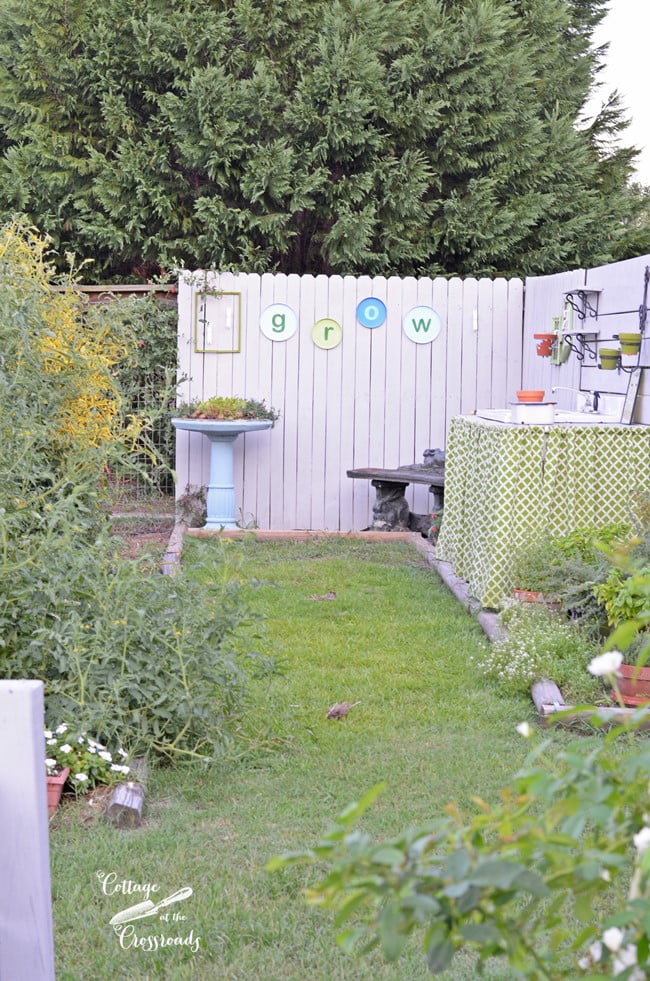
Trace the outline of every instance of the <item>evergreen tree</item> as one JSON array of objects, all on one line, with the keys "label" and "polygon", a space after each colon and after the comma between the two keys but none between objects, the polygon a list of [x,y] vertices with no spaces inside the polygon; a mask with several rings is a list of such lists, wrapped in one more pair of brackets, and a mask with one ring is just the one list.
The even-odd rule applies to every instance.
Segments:
[{"label": "evergreen tree", "polygon": [[600,61],[590,42],[606,0],[151,0],[41,0],[33,7],[17,0],[0,0],[0,123],[5,147],[0,164],[0,210],[22,212],[53,238],[56,247],[95,257],[94,276],[145,274],[172,261],[262,271],[392,274],[529,274],[609,261],[635,209],[626,185],[633,153],[609,148],[601,138],[618,130],[623,117],[615,104],[590,128],[577,126]]}]

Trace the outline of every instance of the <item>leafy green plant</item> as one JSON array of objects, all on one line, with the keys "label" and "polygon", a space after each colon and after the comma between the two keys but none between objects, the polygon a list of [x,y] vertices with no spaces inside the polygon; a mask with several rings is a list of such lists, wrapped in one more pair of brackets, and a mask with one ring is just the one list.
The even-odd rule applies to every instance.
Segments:
[{"label": "leafy green plant", "polygon": [[61,723],[53,729],[44,730],[46,771],[48,775],[56,775],[66,768],[70,771],[67,780],[77,793],[87,791],[100,784],[111,784],[129,775],[131,769],[125,762],[129,755],[120,747],[113,754],[103,744],[84,733],[75,734],[74,728],[65,723]]},{"label": "leafy green plant", "polygon": [[542,539],[530,543],[520,549],[515,555],[513,561],[512,577],[514,588],[531,591],[538,591],[545,594],[549,593],[554,581],[551,570],[553,562],[557,560],[558,553],[551,539]]},{"label": "leafy green plant", "polygon": [[279,413],[266,405],[264,401],[234,397],[213,397],[206,400],[179,406],[176,411],[176,415],[196,418],[222,420],[239,419],[269,419],[275,422],[279,417]]},{"label": "leafy green plant", "polygon": [[604,606],[610,626],[615,627],[626,621],[635,620],[648,611],[649,597],[647,585],[650,574],[650,565],[627,574],[620,568],[611,569],[605,582],[594,587],[594,593],[597,600]]},{"label": "leafy green plant", "polygon": [[537,605],[513,603],[500,615],[504,631],[486,650],[477,665],[481,671],[499,683],[505,690],[524,694],[529,692],[531,684],[543,678],[553,679],[570,699],[580,701],[595,697],[597,686],[585,671],[596,647],[578,626]]}]

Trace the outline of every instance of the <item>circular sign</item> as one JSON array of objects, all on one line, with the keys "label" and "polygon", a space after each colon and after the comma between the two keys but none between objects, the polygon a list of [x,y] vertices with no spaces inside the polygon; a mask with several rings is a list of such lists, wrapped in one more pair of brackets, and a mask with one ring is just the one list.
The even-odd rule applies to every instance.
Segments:
[{"label": "circular sign", "polygon": [[440,316],[433,308],[426,306],[417,306],[408,311],[403,320],[403,330],[408,338],[418,344],[430,343],[438,336],[442,328],[442,322]]},{"label": "circular sign", "polygon": [[336,321],[329,318],[324,318],[319,320],[313,325],[311,333],[314,344],[320,348],[328,350],[334,348],[340,344],[342,339],[342,326]]},{"label": "circular sign", "polygon": [[263,311],[260,317],[260,328],[263,335],[274,341],[286,341],[296,332],[298,321],[295,312],[288,306],[284,304],[272,304]]},{"label": "circular sign", "polygon": [[360,301],[357,307],[356,314],[357,321],[364,327],[369,328],[375,328],[380,326],[386,321],[387,312],[385,304],[377,298],[369,297]]}]

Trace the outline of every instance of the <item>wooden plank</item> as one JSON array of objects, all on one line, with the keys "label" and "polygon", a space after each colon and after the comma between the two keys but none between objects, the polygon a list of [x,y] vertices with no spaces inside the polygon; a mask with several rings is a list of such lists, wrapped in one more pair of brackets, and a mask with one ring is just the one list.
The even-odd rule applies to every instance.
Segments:
[{"label": "wooden plank", "polygon": [[404,337],[401,329],[402,309],[402,283],[399,277],[394,276],[387,279],[378,276],[373,279],[373,295],[384,301],[388,312],[386,323],[373,331],[383,331],[386,336],[386,362],[385,403],[383,412],[384,424],[384,446],[383,465],[389,467],[399,466],[401,459],[399,409],[401,398],[401,385],[400,372],[402,348]]},{"label": "wooden plank", "polygon": [[506,369],[503,392],[499,405],[505,406],[516,391],[523,388],[522,379],[524,320],[524,285],[522,279],[512,279],[507,282],[507,309],[506,313],[507,327],[507,346]]},{"label": "wooden plank", "polygon": [[563,696],[554,681],[543,679],[533,683],[531,690],[531,696],[539,714],[543,714],[542,710],[544,705],[551,705],[556,706],[556,710],[558,711],[566,707]]},{"label": "wooden plank", "polygon": [[[271,473],[270,452],[273,430],[266,432],[247,434],[244,439],[244,484],[247,489],[250,481],[250,493],[246,492],[248,501],[255,499],[254,507],[246,508],[245,516],[246,522],[253,520],[259,528],[270,528],[270,477]],[[259,323],[250,325],[250,352],[252,371],[251,376],[247,378],[247,396],[263,400],[272,405],[272,368],[275,344],[261,333]],[[260,296],[260,312],[277,301],[276,296],[278,277],[272,274],[265,274],[261,277]],[[286,277],[283,276],[281,289],[282,303],[286,297]],[[249,386],[255,384],[254,390]]]},{"label": "wooden plank", "polygon": [[448,357],[449,345],[454,342],[449,335],[448,304],[448,280],[438,276],[433,282],[432,305],[440,314],[443,326],[440,338],[436,342],[432,354],[429,400],[429,436],[427,444],[421,448],[422,453],[426,448],[439,448],[444,449],[446,441],[447,421],[447,379],[446,368]]},{"label": "wooden plank", "polygon": [[503,344],[503,335],[493,323],[493,284],[492,280],[481,278],[478,283],[477,294],[477,306],[478,328],[476,335],[477,367],[476,380],[476,409],[493,406],[493,361],[495,345]]},{"label": "wooden plank", "polygon": [[[304,492],[304,488],[299,488],[297,481],[297,435],[300,337],[296,334],[283,344],[286,348],[285,363],[285,386],[284,399],[276,406],[282,410],[282,429],[283,441],[282,448],[277,452],[282,452],[284,504],[280,527],[289,528],[296,528],[296,514],[298,494]],[[288,276],[286,300],[288,306],[298,315],[300,307],[301,276],[293,274]],[[272,451],[276,452],[275,443]]]},{"label": "wooden plank", "polygon": [[[347,276],[343,280],[343,295],[342,299],[343,309],[344,345],[341,367],[341,392],[340,465],[342,470],[353,462],[354,456],[355,371],[357,335],[366,329],[358,326],[356,322],[357,290],[357,281],[355,277]],[[354,495],[353,488],[349,481],[343,481],[341,489],[339,524],[342,530],[354,529]]]},{"label": "wooden plank", "polygon": [[[371,330],[358,328],[356,332],[354,391],[355,395],[353,423],[354,429],[354,466],[366,466],[370,464],[369,454],[370,430],[371,342]],[[362,529],[370,524],[371,505],[368,488],[355,485],[353,491],[353,528]],[[357,278],[355,307],[360,300],[371,295],[372,283],[371,277],[364,276]]]},{"label": "wooden plank", "polygon": [[298,396],[297,423],[297,483],[298,491],[296,511],[296,527],[300,529],[311,529],[311,486],[314,478],[312,470],[312,430],[314,378],[314,347],[311,335],[311,328],[315,321],[315,278],[311,276],[303,276],[301,282],[298,335],[299,339]]},{"label": "wooden plank", "polygon": [[0,681],[0,752],[3,760],[0,769],[0,868],[2,872],[2,885],[0,889],[0,978],[10,981],[25,979],[54,980],[54,960],[45,766],[43,683],[35,680]]},{"label": "wooden plank", "polygon": [[478,281],[473,278],[467,278],[463,282],[462,335],[461,392],[461,414],[475,412],[477,406],[477,357],[479,324],[478,319]]},{"label": "wooden plank", "polygon": [[[371,329],[365,328],[370,340],[370,380],[368,453],[370,463],[385,460],[385,449],[384,440],[386,425],[386,389],[387,367],[386,357],[387,331],[381,328]],[[373,279],[371,289],[365,296],[371,296],[374,283]]]},{"label": "wooden plank", "polygon": [[[259,464],[265,474],[268,470],[268,528],[281,528],[284,524],[284,481],[283,477],[284,413],[267,434],[264,441],[249,441],[248,450],[258,454]],[[258,328],[261,351],[270,346],[270,392],[267,403],[276,408],[282,407],[286,388],[286,367],[287,347],[294,339],[284,342],[274,342],[263,336]],[[274,303],[287,304],[288,278],[285,274],[275,274],[274,279]]]},{"label": "wooden plank", "polygon": [[328,352],[325,409],[325,438],[324,529],[335,530],[340,529],[340,503],[342,484],[345,479],[344,470],[341,459],[341,435],[342,415],[341,408],[343,360],[350,356],[350,351],[354,352],[354,339],[355,323],[353,318],[346,320],[344,314],[343,279],[339,276],[330,276],[328,286],[328,315],[341,324],[343,329],[342,344]]},{"label": "wooden plank", "polygon": [[[491,381],[489,406],[505,406],[510,399],[507,386],[508,362],[508,353],[510,345],[508,314],[508,281],[501,277],[494,280],[492,284],[492,334],[493,340]],[[516,389],[521,388],[517,384]]]},{"label": "wooden plank", "polygon": [[[312,494],[311,507],[311,521],[309,527],[313,529],[323,529],[325,520],[324,510],[325,492],[325,447],[327,406],[327,374],[331,351],[322,349],[313,344],[314,371],[313,382],[312,422],[311,490]],[[329,282],[327,276],[318,275],[315,284],[315,321],[329,316],[328,301]]]},{"label": "wooden plank", "polygon": [[[415,345],[416,370],[415,375],[414,434],[414,453],[412,459],[401,461],[405,463],[422,463],[424,450],[431,447],[431,405],[432,389],[440,386],[442,379],[438,377],[437,366],[444,365],[445,359],[446,333],[444,319],[444,311],[437,309],[436,312],[440,315],[442,324],[440,333],[434,340],[426,344]],[[428,490],[425,486],[413,485],[411,497],[411,511],[416,514],[429,514],[431,510]],[[433,279],[424,277],[417,280],[417,305],[434,308],[433,289]]]},{"label": "wooden plank", "polygon": [[[418,345],[405,335],[403,329],[403,321],[409,311],[418,305],[418,283],[414,277],[407,277],[402,280],[402,314],[399,325],[402,350],[402,357],[400,369],[400,403],[399,408],[401,464],[417,461],[419,452],[416,446],[415,419],[416,405],[416,361]],[[414,510],[413,492],[410,487],[406,496],[410,509]],[[375,460],[370,460],[370,465],[374,464]]]},{"label": "wooden plank", "polygon": [[451,419],[461,413],[462,395],[463,301],[463,282],[460,278],[454,277],[448,282],[447,317],[447,332],[448,336],[447,349],[446,369],[447,411],[445,429],[445,446]]}]

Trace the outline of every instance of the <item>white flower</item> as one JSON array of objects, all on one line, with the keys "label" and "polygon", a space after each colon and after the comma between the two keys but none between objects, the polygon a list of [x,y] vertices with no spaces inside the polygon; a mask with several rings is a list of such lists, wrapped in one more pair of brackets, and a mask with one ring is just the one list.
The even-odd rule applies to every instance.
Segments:
[{"label": "white flower", "polygon": [[118,751],[119,755],[125,760],[128,756],[127,752],[126,752],[121,748],[119,748]]},{"label": "white flower", "polygon": [[602,869],[600,873],[600,877],[603,881],[607,882],[611,882],[611,875],[608,869]]},{"label": "white flower", "polygon": [[525,738],[529,738],[532,734],[532,730],[528,722],[524,721],[516,726],[516,731]]},{"label": "white flower", "polygon": [[110,752],[104,751],[100,751],[98,754],[101,758],[107,762],[112,762],[112,756]]},{"label": "white flower", "polygon": [[57,740],[55,738],[51,738],[47,740],[47,745],[51,746],[57,744]]},{"label": "white flower", "polygon": [[614,650],[604,653],[593,658],[588,666],[588,671],[595,676],[605,676],[615,674],[623,661],[623,654],[619,651]]},{"label": "white flower", "polygon": [[112,772],[117,772],[127,775],[130,771],[130,767],[117,764],[112,764],[110,768]]},{"label": "white flower", "polygon": [[[622,973],[628,968],[632,967],[637,964],[637,953],[636,946],[632,944],[625,947],[618,951],[613,959],[613,974],[616,976]],[[634,970],[631,975],[631,979],[641,978],[645,978],[645,973]]]},{"label": "white flower", "polygon": [[623,931],[617,927],[611,927],[604,932],[603,937],[603,943],[610,951],[614,952],[618,951],[621,947],[624,937]]},{"label": "white flower", "polygon": [[596,963],[601,960],[602,954],[602,945],[600,941],[596,941],[591,944],[588,950],[589,957],[591,958],[592,962]]},{"label": "white flower", "polygon": [[79,773],[75,775],[74,779],[80,782],[84,782],[88,780],[88,775],[84,773]]},{"label": "white flower", "polygon": [[71,752],[72,748],[67,742],[60,747],[62,753],[67,753]]},{"label": "white flower", "polygon": [[88,752],[92,754],[96,754],[97,752],[94,745],[89,745],[88,748]]},{"label": "white flower", "polygon": [[45,739],[49,739],[48,740],[52,738],[52,732],[49,730],[45,729],[44,731],[44,735]]},{"label": "white flower", "polygon": [[55,732],[60,735],[66,732],[68,728],[66,724],[62,723],[56,728]]},{"label": "white flower", "polygon": [[83,745],[85,741],[85,740],[83,736],[79,736],[81,737],[78,737],[77,741],[79,745]]},{"label": "white flower", "polygon": [[633,836],[633,840],[639,856],[643,855],[644,853],[650,845],[650,827],[644,826],[638,833]]},{"label": "white flower", "polygon": [[51,758],[46,758],[45,762],[46,766],[51,768],[56,766],[56,760]]}]

